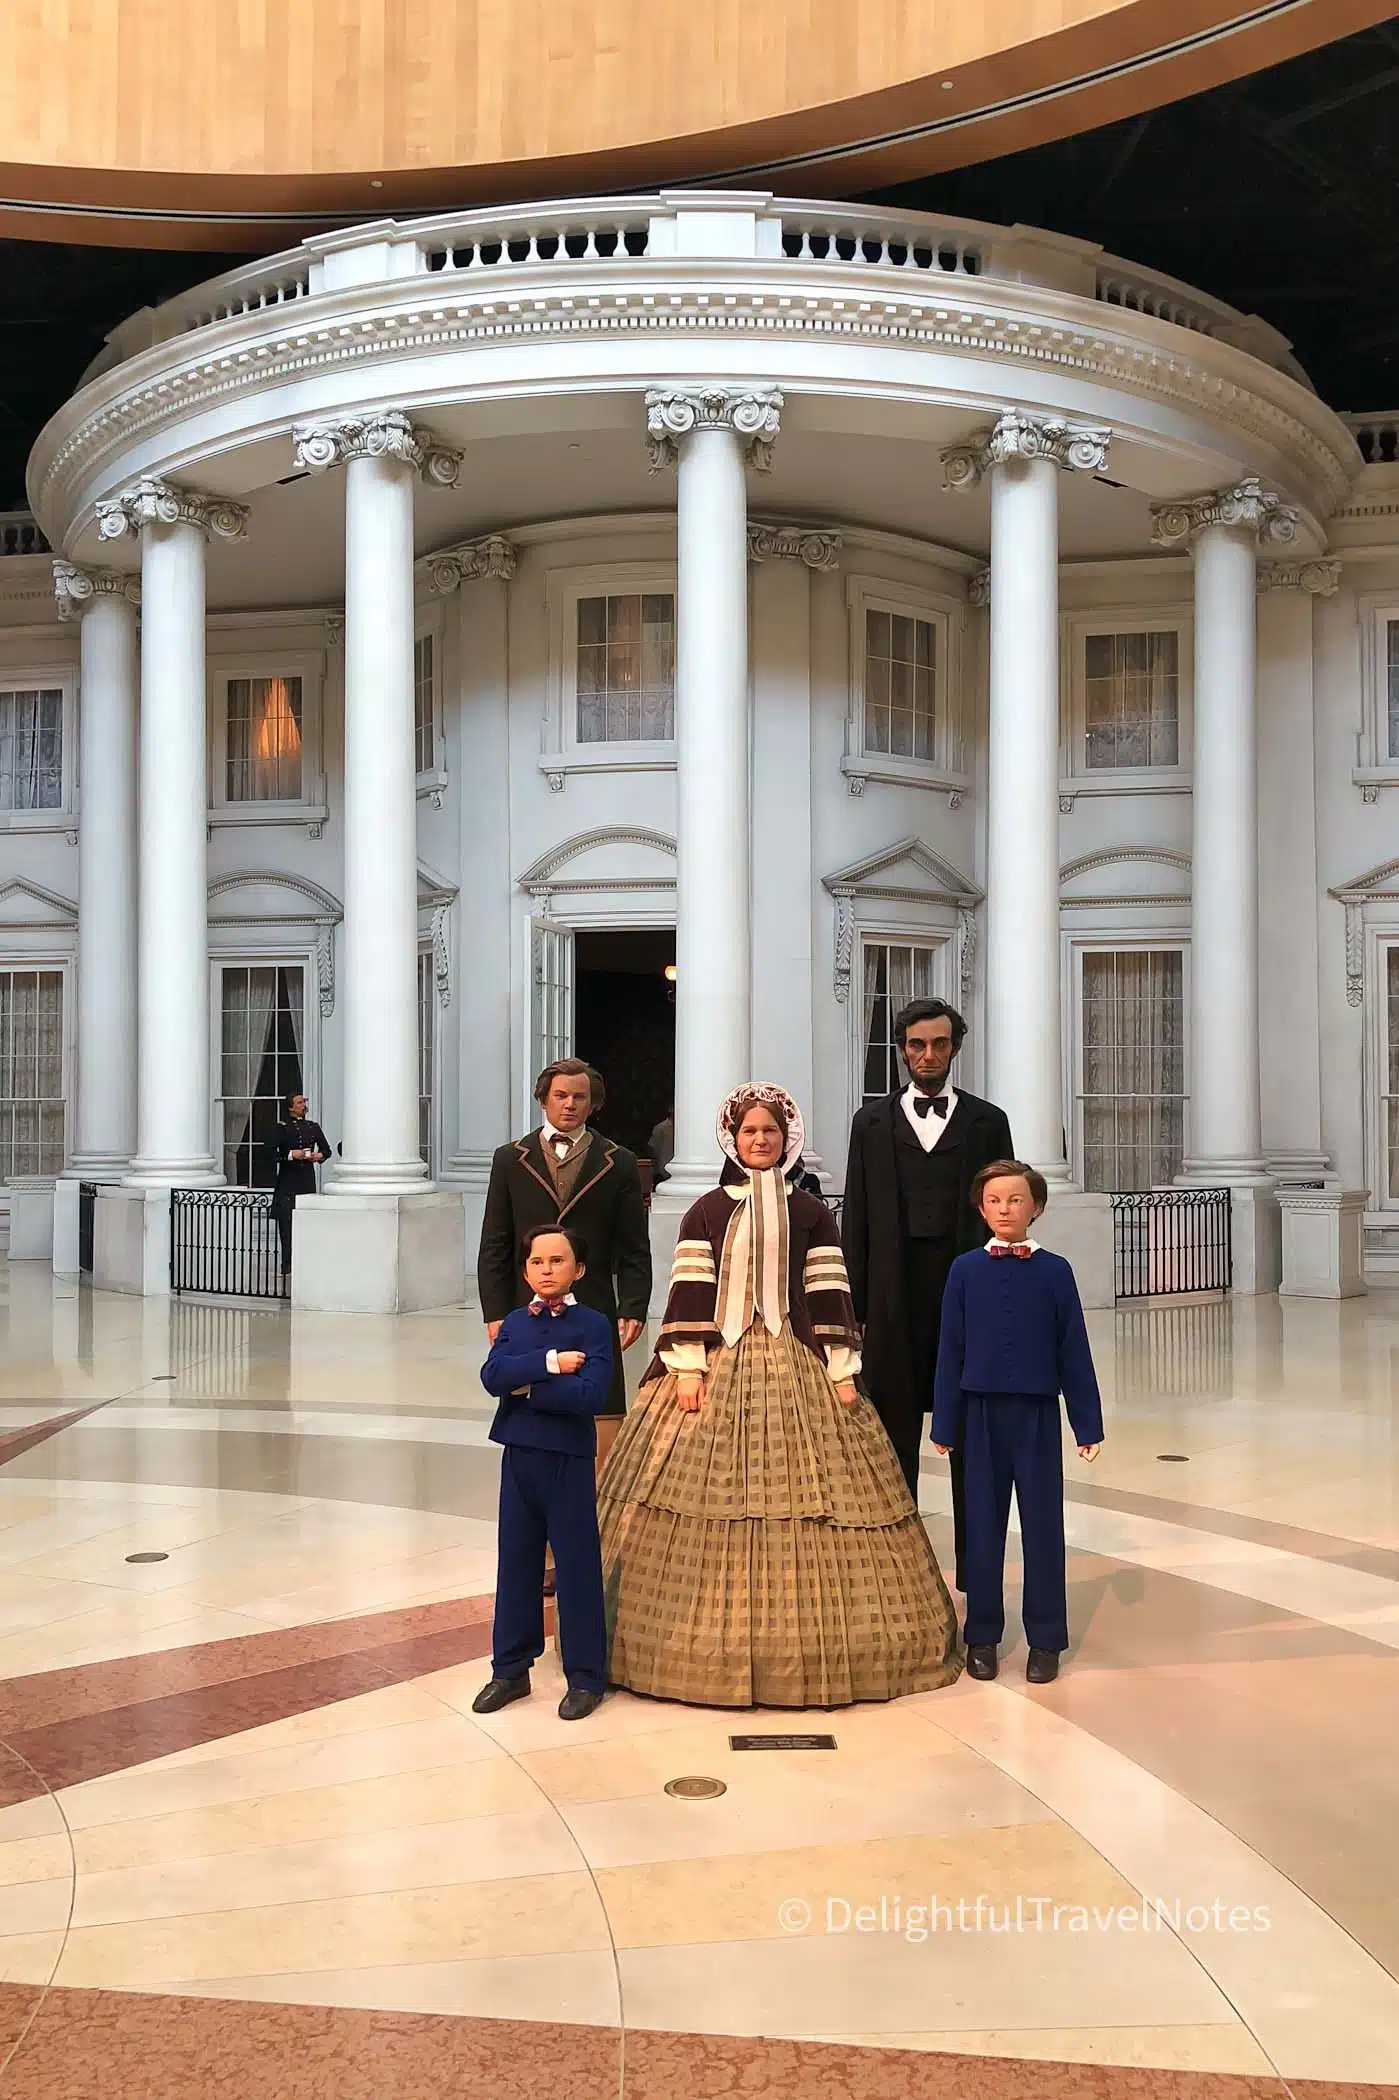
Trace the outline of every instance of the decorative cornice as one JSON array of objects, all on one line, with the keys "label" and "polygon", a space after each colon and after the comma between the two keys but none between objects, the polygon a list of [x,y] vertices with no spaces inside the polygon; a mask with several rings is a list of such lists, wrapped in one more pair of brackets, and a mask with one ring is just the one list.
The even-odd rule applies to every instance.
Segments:
[{"label": "decorative cornice", "polygon": [[491,534],[434,552],[422,558],[418,566],[425,571],[434,594],[445,596],[455,592],[464,581],[483,578],[513,579],[517,566],[517,552],[511,541],[502,534]]},{"label": "decorative cornice", "polygon": [[971,437],[942,451],[944,488],[961,491],[975,486],[989,469],[1012,460],[1047,459],[1062,469],[1097,473],[1106,469],[1111,430],[1103,426],[1078,423],[1013,408]]},{"label": "decorative cornice", "polygon": [[64,622],[80,617],[98,600],[105,597],[119,598],[135,606],[140,600],[140,578],[136,573],[99,568],[85,569],[60,558],[53,561],[53,585],[59,619]]},{"label": "decorative cornice", "polygon": [[1250,532],[1260,544],[1289,544],[1296,536],[1299,512],[1250,474],[1233,486],[1168,503],[1152,505],[1152,544],[1165,548],[1175,547],[1213,526]]},{"label": "decorative cornice", "polygon": [[646,397],[649,460],[653,472],[676,461],[680,442],[698,429],[729,429],[744,440],[749,463],[758,471],[768,471],[779,428],[784,395],[774,386],[737,387],[696,383],[648,389]]},{"label": "decorative cornice", "polygon": [[747,528],[749,560],[756,562],[769,558],[797,560],[813,571],[831,571],[838,566],[837,556],[842,545],[842,535],[838,529],[803,525],[781,525],[758,521],[749,523]]},{"label": "decorative cornice", "polygon": [[974,572],[969,578],[967,584],[967,596],[969,604],[980,607],[988,606],[991,598],[992,572],[988,565]]},{"label": "decorative cornice", "polygon": [[248,508],[227,498],[214,496],[153,476],[144,476],[114,497],[96,503],[99,537],[106,540],[138,535],[144,526],[187,524],[197,527],[205,536],[235,541],[245,535],[249,514]]},{"label": "decorative cornice", "polygon": [[345,638],[345,615],[343,611],[327,613],[324,617],[324,627],[327,646],[334,648],[343,647]]},{"label": "decorative cornice", "polygon": [[422,474],[424,480],[438,487],[454,487],[463,455],[461,450],[450,447],[400,409],[369,414],[338,417],[295,425],[291,433],[296,467],[315,473],[361,458],[393,458]]},{"label": "decorative cornice", "polygon": [[1286,561],[1260,562],[1257,566],[1257,590],[1261,593],[1271,590],[1299,590],[1311,596],[1334,596],[1338,590],[1342,567],[1341,560],[1328,558],[1302,561]]}]

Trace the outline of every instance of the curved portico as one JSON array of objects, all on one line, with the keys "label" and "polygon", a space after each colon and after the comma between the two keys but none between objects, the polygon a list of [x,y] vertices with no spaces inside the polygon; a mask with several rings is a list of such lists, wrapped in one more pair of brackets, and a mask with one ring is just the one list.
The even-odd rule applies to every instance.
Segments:
[{"label": "curved portico", "polygon": [[[1195,575],[1194,986],[1198,1051],[1224,982],[1257,983],[1254,571],[1261,537],[1314,559],[1359,461],[1352,441],[1265,325],[1076,242],[1045,234],[728,194],[685,194],[379,226],[321,238],[127,323],[34,450],[30,485],[38,519],[66,562],[122,578],[123,530],[143,485],[247,524],[238,547],[199,537],[199,558],[144,577],[142,773],[163,807],[204,808],[204,696],[195,657],[204,576],[218,612],[343,605],[344,723],[326,842],[346,905],[339,964],[344,1156],[307,1225],[302,1302],[358,1302],[332,1247],[336,1213],[377,1220],[375,1304],[429,1303],[460,1268],[460,1201],[431,1195],[417,1143],[421,1090],[417,864],[436,825],[461,859],[457,926],[456,1102],[437,1165],[469,1193],[532,1055],[527,985],[502,1008],[523,956],[509,901],[521,867],[587,819],[627,819],[675,837],[676,1173],[667,1208],[708,1175],[713,1102],[759,1058],[811,1042],[818,1151],[836,1167],[843,1144],[836,1017],[818,1003],[826,875],[910,835],[985,882],[985,933],[968,916],[974,1051],[1024,1150],[1070,1191],[1055,1212],[1103,1281],[1102,1201],[1074,1201],[1059,872],[1080,786],[1066,796],[1060,664],[1063,564],[1116,565],[1144,597]],[[647,589],[673,573],[674,721],[670,738],[581,744],[560,695],[561,621],[581,590]],[[941,696],[926,750],[865,750],[855,702],[839,692],[855,608],[924,604]],[[1264,1187],[1255,994],[1200,1086],[1186,1173]],[[188,1139],[147,1142],[147,1101],[182,1131],[204,1127],[209,1092],[198,1057],[170,1059],[169,991],[142,976],[140,1181],[196,1176],[211,1163]],[[455,764],[441,778],[415,746],[414,641],[427,603],[451,609],[436,646],[457,714]],[[205,898],[200,836],[143,847],[142,896]],[[1151,847],[1191,843],[1184,807],[1153,802]],[[143,527],[143,569],[165,556],[159,523]],[[875,923],[901,932],[898,897]],[[433,1271],[424,1298],[405,1266]],[[143,973],[154,945],[142,904]]]}]

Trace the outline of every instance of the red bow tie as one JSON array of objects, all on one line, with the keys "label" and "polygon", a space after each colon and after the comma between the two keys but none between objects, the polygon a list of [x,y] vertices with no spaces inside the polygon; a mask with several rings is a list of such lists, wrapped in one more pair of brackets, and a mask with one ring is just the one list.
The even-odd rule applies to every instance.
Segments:
[{"label": "red bow tie", "polygon": [[528,1307],[529,1312],[536,1316],[547,1311],[552,1317],[561,1317],[567,1309],[563,1300],[547,1302],[536,1296],[531,1301]]},{"label": "red bow tie", "polygon": [[1010,1256],[1022,1259],[1030,1258],[1034,1250],[1026,1243],[1004,1243],[993,1241],[987,1245],[987,1253],[994,1257]]}]

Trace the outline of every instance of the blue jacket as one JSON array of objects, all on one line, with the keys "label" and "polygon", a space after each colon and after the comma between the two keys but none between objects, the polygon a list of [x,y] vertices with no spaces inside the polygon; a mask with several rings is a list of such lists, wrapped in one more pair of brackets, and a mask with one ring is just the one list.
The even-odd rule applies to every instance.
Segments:
[{"label": "blue jacket", "polygon": [[940,1342],[933,1395],[932,1441],[955,1448],[964,1441],[967,1395],[1015,1394],[1057,1400],[1061,1392],[1077,1444],[1101,1443],[1104,1435],[1100,1395],[1072,1265],[1048,1249],[1037,1247],[1029,1259],[993,1255],[982,1249],[960,1255],[951,1266],[942,1305]]},{"label": "blue jacket", "polygon": [[[596,1448],[594,1417],[607,1406],[612,1379],[613,1329],[606,1316],[577,1303],[556,1316],[546,1311],[534,1315],[526,1308],[514,1310],[504,1320],[481,1371],[482,1385],[500,1401],[489,1435],[496,1442],[580,1456],[592,1456]],[[587,1359],[580,1372],[569,1374],[550,1374],[546,1359],[549,1352],[583,1351]]]}]

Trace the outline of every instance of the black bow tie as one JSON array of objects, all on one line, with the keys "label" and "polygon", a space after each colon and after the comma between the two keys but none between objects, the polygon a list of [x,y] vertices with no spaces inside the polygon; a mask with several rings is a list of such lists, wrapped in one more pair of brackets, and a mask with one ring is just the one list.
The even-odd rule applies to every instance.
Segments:
[{"label": "black bow tie", "polygon": [[944,1094],[934,1097],[919,1094],[915,1096],[913,1105],[916,1115],[921,1119],[925,1119],[930,1109],[936,1113],[940,1120],[944,1120],[948,1117],[950,1105],[948,1096]]}]

